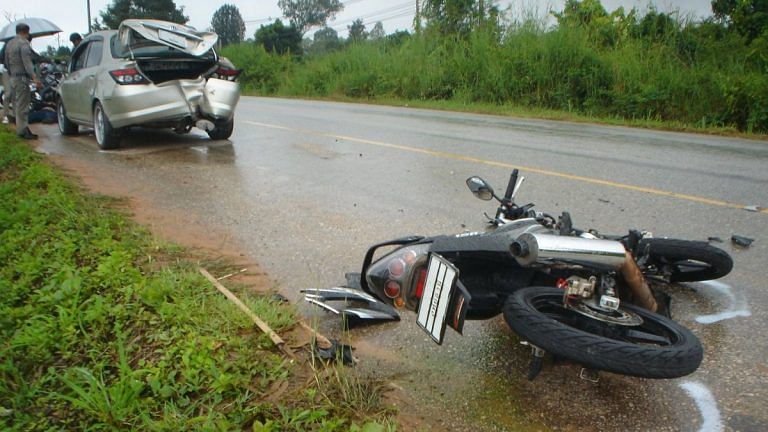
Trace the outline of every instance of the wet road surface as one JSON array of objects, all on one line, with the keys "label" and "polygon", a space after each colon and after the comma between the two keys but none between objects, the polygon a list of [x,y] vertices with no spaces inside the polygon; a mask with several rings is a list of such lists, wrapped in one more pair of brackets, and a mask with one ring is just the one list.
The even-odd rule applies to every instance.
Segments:
[{"label": "wet road surface", "polygon": [[[768,262],[768,213],[745,211],[742,206],[768,206],[768,142],[589,125],[374,106],[245,97],[240,101],[232,141],[213,142],[197,132],[183,136],[157,131],[134,130],[119,151],[101,152],[88,132],[65,140],[51,127],[42,128],[42,151],[74,160],[84,169],[119,181],[127,195],[142,197],[165,210],[185,215],[184,222],[217,229],[258,261],[288,295],[296,300],[298,288],[340,284],[346,271],[358,271],[365,248],[373,242],[410,234],[436,234],[483,230],[483,212],[494,212],[494,204],[475,200],[463,185],[467,176],[479,174],[503,190],[512,167],[520,167],[527,179],[517,201],[534,201],[539,209],[554,213],[570,210],[576,225],[616,234],[637,227],[664,236],[704,240],[713,235],[727,241],[719,245],[733,255],[736,269],[719,283],[692,284],[673,288],[673,317],[701,337],[707,354],[700,370],[679,380],[653,381],[602,373],[597,384],[580,379],[577,365],[549,365],[533,383],[524,379],[530,355],[500,318],[467,324],[464,337],[449,331],[442,347],[435,345],[415,325],[415,316],[405,312],[403,322],[356,329],[350,334],[366,371],[389,377],[405,389],[408,405],[403,410],[423,417],[428,428],[452,430],[709,430],[768,431],[768,344],[766,316],[768,301],[763,270]],[[732,233],[758,239],[749,249],[734,249],[728,241]],[[336,321],[326,316],[325,327]]]}]

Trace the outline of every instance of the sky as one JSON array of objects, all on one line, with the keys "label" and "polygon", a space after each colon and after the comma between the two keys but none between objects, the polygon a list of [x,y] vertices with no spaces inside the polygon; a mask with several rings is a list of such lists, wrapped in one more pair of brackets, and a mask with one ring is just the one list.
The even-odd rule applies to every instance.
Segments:
[{"label": "sky", "polygon": [[[63,32],[56,36],[40,38],[33,41],[33,46],[37,51],[44,50],[47,45],[69,45],[68,36],[71,32],[87,33],[87,15],[86,0],[1,0],[0,5],[0,23],[6,25],[9,16],[11,20],[26,17],[38,17],[47,18],[62,28]],[[415,0],[343,0],[345,8],[329,25],[338,31],[340,35],[346,35],[347,26],[355,19],[362,18],[370,30],[375,22],[381,20],[387,33],[400,29],[411,30],[415,7]],[[251,37],[261,24],[268,23],[282,16],[276,0],[176,0],[176,4],[183,7],[190,20],[188,24],[200,29],[209,28],[211,15],[224,3],[235,4],[246,22],[246,36]],[[710,0],[655,0],[654,3],[659,10],[668,11],[678,10],[682,13],[696,17],[704,17],[710,15]],[[560,10],[565,0],[538,1],[534,0],[498,0],[501,8],[511,7],[512,11],[532,8],[543,14],[550,10]],[[604,6],[609,12],[622,5],[627,10],[635,6],[641,10],[646,10],[649,4],[649,0],[601,0]],[[98,12],[104,9],[111,0],[91,0],[92,17],[98,17]]]}]

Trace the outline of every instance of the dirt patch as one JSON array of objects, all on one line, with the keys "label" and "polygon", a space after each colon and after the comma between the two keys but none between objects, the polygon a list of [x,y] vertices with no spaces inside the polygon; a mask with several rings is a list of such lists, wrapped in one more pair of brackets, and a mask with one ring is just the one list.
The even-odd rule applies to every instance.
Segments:
[{"label": "dirt patch", "polygon": [[133,220],[149,229],[157,238],[189,248],[194,256],[208,263],[226,262],[228,267],[238,269],[222,274],[215,274],[215,269],[210,269],[217,278],[233,273],[228,279],[246,284],[252,289],[258,292],[269,292],[275,285],[253,260],[241,252],[241,248],[228,233],[202,223],[187,213],[164,209],[149,199],[139,195],[137,188],[134,184],[95,164],[85,163],[72,158],[48,154],[48,159],[86,189],[96,194],[113,197],[123,202],[120,206],[130,214]]}]

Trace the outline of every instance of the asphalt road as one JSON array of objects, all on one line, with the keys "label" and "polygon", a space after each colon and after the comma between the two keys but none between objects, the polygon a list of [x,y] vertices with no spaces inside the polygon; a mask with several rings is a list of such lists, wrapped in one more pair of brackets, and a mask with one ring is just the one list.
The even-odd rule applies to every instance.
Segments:
[{"label": "asphalt road", "polygon": [[[426,427],[453,430],[768,430],[768,339],[766,278],[762,273],[768,263],[768,212],[750,212],[743,206],[768,206],[768,142],[622,128],[377,106],[244,97],[240,100],[232,142],[210,142],[202,133],[178,136],[171,132],[135,131],[119,151],[99,152],[90,134],[64,139],[51,127],[45,128],[41,149],[119,179],[128,195],[141,197],[168,211],[178,212],[198,225],[214,227],[239,243],[295,300],[298,288],[333,285],[343,280],[344,272],[357,270],[368,244],[401,235],[452,233],[483,229],[483,211],[492,212],[494,205],[474,199],[463,183],[469,175],[479,174],[502,189],[513,166],[528,176],[518,201],[532,201],[553,214],[569,209],[576,225],[619,234],[634,226],[665,236],[692,239],[720,237],[735,260],[735,270],[719,284],[695,284],[674,288],[673,316],[701,337],[706,351],[703,365],[695,374],[680,380],[652,381],[601,373],[598,384],[581,380],[576,365],[549,365],[535,382],[524,379],[529,355],[501,319],[469,323],[463,337],[449,332],[443,347],[437,347],[417,328],[411,313],[400,323],[368,327],[350,333],[365,371],[389,377],[406,390],[405,412],[423,417]],[[749,249],[736,250],[728,240],[733,233],[758,239]]]}]

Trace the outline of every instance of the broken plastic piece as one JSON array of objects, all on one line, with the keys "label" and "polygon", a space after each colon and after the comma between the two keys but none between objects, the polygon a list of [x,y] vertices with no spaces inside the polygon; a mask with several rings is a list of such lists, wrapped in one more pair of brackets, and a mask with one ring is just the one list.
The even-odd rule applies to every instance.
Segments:
[{"label": "broken plastic piece", "polygon": [[350,345],[342,344],[336,339],[331,339],[331,348],[322,348],[317,345],[314,346],[313,355],[320,360],[329,361],[340,361],[343,365],[348,366],[354,365],[356,361],[352,354],[352,348]]},{"label": "broken plastic piece", "polygon": [[357,289],[342,287],[334,287],[330,288],[304,289],[300,291],[309,298],[313,298],[324,301],[361,301],[369,303],[378,302],[378,300],[369,294]]},{"label": "broken plastic piece", "polygon": [[745,206],[744,209],[745,210],[752,212],[757,212],[761,210],[761,207],[760,207],[756,205],[748,205],[750,206]]},{"label": "broken plastic piece", "polygon": [[735,245],[742,247],[749,247],[754,240],[754,239],[742,236],[736,235],[732,235],[731,240]]}]

